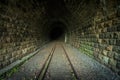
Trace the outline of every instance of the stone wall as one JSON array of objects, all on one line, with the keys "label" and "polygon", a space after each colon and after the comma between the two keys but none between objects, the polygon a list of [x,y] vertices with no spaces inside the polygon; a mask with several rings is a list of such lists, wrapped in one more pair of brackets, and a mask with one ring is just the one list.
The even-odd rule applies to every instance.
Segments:
[{"label": "stone wall", "polygon": [[[42,35],[39,29],[37,28],[40,28],[36,25],[37,17],[36,19],[35,15],[37,16],[40,14],[35,13],[32,11],[30,11],[28,5],[27,8],[25,7],[22,8],[15,5],[11,3],[4,2],[4,0],[1,1],[0,2],[0,69],[1,69],[16,61],[33,52],[37,49],[43,44],[44,44],[46,40],[40,35]],[[5,0],[6,1],[8,0]]]},{"label": "stone wall", "polygon": [[[120,24],[119,7],[118,2],[115,1],[117,0],[101,0],[100,7],[96,10],[96,14],[90,20],[90,22],[89,22],[86,20],[84,25],[79,25],[79,27],[74,29],[68,33],[69,37],[68,35],[69,39],[68,42],[79,49],[80,49],[80,51],[86,54],[95,59],[101,63],[105,65],[114,71],[118,74],[120,75]],[[107,2],[104,2],[105,1]]]}]

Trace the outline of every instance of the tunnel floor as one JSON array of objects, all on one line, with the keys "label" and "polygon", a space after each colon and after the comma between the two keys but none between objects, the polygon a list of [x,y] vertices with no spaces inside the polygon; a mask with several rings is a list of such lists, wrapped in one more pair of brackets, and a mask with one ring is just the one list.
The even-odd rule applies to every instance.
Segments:
[{"label": "tunnel floor", "polygon": [[116,75],[115,73],[114,73],[109,69],[102,65],[96,61],[94,59],[90,58],[84,54],[80,53],[80,51],[79,51],[73,47],[67,44],[60,42],[53,42],[51,43],[50,43],[45,46],[34,56],[21,65],[18,71],[11,76],[6,79],[7,80],[120,80]]}]

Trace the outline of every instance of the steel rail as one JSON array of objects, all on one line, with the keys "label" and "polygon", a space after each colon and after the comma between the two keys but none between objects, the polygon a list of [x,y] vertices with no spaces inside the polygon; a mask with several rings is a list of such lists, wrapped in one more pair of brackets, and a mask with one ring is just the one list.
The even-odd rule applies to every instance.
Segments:
[{"label": "steel rail", "polygon": [[62,47],[68,60],[72,69],[73,72],[76,79],[77,80],[81,80],[78,76],[76,71],[68,55],[63,45],[61,44]]},{"label": "steel rail", "polygon": [[37,76],[35,80],[44,80],[44,78],[48,68],[53,56],[54,50],[55,52],[56,45],[57,44],[55,44],[47,58],[44,63],[41,70],[40,71],[39,75]]}]

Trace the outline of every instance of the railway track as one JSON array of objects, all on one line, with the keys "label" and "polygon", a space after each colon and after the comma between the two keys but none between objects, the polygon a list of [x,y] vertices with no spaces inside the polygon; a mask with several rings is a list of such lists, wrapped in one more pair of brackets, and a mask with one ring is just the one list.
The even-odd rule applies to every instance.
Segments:
[{"label": "railway track", "polygon": [[73,72],[72,72],[75,77],[75,80],[80,80],[80,79],[77,74],[71,61],[63,45],[61,45],[65,53],[66,57],[67,58],[69,62]]},{"label": "railway track", "polygon": [[[13,74],[11,75],[13,76],[8,77],[4,76],[6,77],[5,80],[113,80],[113,78],[116,78],[116,80],[120,80],[119,76],[116,75],[111,71],[102,65],[93,60],[85,55],[80,53],[76,50],[69,46],[67,46],[63,43],[57,42],[53,42],[55,43],[50,44],[47,46],[37,54],[30,59],[22,65],[19,67],[18,71]],[[91,64],[88,64],[89,63]]]},{"label": "railway track", "polygon": [[43,80],[47,71],[48,68],[52,58],[54,52],[56,47],[56,44],[55,44],[50,53],[43,65],[41,70],[39,74],[36,78],[36,80]]},{"label": "railway track", "polygon": [[[46,74],[52,59],[54,53],[57,47],[56,48],[57,44],[55,44],[50,53],[43,65],[41,70],[39,74],[36,79],[37,80],[44,80]],[[71,69],[72,72],[71,73],[74,77],[74,79],[72,80],[80,80],[79,77],[78,77],[73,65],[72,64],[72,63],[63,45],[61,44],[60,44],[64,52],[65,56],[66,57],[68,62],[69,62],[69,66],[70,66],[72,70]],[[63,75],[64,75],[64,74],[63,73]]]}]

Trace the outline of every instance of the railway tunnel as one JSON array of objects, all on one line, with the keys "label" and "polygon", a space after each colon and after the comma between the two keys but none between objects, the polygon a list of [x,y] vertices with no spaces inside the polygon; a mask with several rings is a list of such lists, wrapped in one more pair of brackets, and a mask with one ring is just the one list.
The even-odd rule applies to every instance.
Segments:
[{"label": "railway tunnel", "polygon": [[[57,80],[120,80],[120,0],[0,0],[0,80]],[[49,55],[47,60],[47,55]],[[37,64],[34,68],[33,66]]]}]

